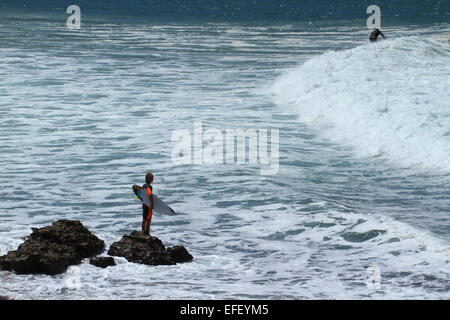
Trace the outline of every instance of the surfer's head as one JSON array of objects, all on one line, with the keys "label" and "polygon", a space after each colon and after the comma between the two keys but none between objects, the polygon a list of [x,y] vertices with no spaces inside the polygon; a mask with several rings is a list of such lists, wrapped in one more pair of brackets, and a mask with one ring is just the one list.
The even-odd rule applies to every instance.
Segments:
[{"label": "surfer's head", "polygon": [[152,183],[154,178],[153,174],[149,172],[148,174],[147,172],[145,179],[147,184],[151,184]]}]

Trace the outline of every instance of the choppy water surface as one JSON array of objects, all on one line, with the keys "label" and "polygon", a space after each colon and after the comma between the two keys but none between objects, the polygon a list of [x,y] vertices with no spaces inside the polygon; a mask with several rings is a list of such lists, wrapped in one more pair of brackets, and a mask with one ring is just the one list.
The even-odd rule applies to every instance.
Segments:
[{"label": "choppy water surface", "polygon": [[[52,17],[37,13],[24,17],[10,13],[0,20],[0,253],[15,249],[33,228],[61,218],[80,220],[109,245],[140,225],[141,209],[129,186],[142,183],[146,171],[155,173],[155,191],[181,213],[176,216],[153,216],[153,233],[169,245],[184,244],[195,258],[192,262],[173,266],[146,267],[117,258],[118,266],[103,271],[84,262],[81,267],[81,290],[67,288],[68,274],[50,277],[0,272],[0,293],[24,299],[163,299],[256,298],[279,299],[320,298],[449,298],[449,176],[450,170],[449,81],[450,45],[444,40],[449,31],[447,24],[389,27],[384,32],[390,39],[373,45],[367,43],[367,29],[350,21],[337,26],[327,23],[246,24],[240,23],[158,23],[88,19],[81,30],[70,31]],[[176,165],[171,160],[173,130],[182,129],[193,131],[194,121],[202,121],[205,129],[280,129],[280,170],[276,175],[261,176],[259,165]],[[367,267],[379,268],[382,280],[378,289],[367,288]]]}]

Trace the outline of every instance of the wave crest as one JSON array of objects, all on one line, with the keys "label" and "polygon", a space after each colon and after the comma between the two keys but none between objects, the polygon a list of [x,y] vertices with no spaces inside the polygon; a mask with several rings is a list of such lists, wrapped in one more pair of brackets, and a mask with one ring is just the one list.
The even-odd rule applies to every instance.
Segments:
[{"label": "wave crest", "polygon": [[357,155],[366,157],[379,156],[402,166],[417,166],[450,171],[450,98],[449,94],[450,64],[450,45],[436,40],[428,40],[415,37],[404,37],[399,39],[364,45],[349,50],[338,52],[328,52],[309,60],[302,65],[288,71],[277,79],[271,89],[274,101],[283,107],[299,112],[301,121],[309,123],[321,129],[326,137],[333,141],[353,147]]}]

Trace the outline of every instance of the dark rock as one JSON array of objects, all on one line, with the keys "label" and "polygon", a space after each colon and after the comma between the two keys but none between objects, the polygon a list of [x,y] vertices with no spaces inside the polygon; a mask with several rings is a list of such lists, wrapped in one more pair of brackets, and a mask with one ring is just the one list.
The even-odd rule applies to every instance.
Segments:
[{"label": "dark rock", "polygon": [[105,268],[109,266],[115,266],[116,264],[113,257],[91,257],[89,261],[90,264],[101,268]]},{"label": "dark rock", "polygon": [[0,300],[14,300],[12,298],[5,296],[0,296]]},{"label": "dark rock", "polygon": [[10,252],[0,258],[0,268],[9,271],[14,271],[19,274],[35,274],[40,273],[52,275],[67,271],[68,266],[81,263],[82,259],[98,254],[104,249],[104,242],[94,235],[78,221],[60,220],[55,222],[50,226],[39,228],[32,228],[32,233],[18,249]]},{"label": "dark rock", "polygon": [[164,245],[160,239],[148,235],[144,235],[140,232],[134,231],[129,235],[123,236],[121,240],[112,244],[108,252],[108,255],[124,257],[130,262],[156,266],[159,265],[173,265],[179,262],[184,262],[192,260],[193,258],[184,247],[178,246],[166,249]]},{"label": "dark rock", "polygon": [[180,245],[172,247],[166,248],[169,253],[172,260],[176,263],[186,262],[191,260],[194,258],[193,257],[187,250],[184,246],[178,246]]}]

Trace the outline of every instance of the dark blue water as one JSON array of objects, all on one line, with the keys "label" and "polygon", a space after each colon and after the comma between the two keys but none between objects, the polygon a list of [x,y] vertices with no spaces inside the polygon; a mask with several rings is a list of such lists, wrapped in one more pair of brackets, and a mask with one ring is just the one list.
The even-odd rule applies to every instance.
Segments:
[{"label": "dark blue water", "polygon": [[64,11],[70,5],[74,4],[79,5],[86,17],[100,18],[104,15],[115,15],[119,18],[132,17],[150,21],[185,21],[197,22],[201,21],[222,22],[281,22],[287,23],[291,22],[338,21],[342,20],[347,21],[364,19],[367,7],[374,4],[378,5],[382,11],[382,17],[385,25],[416,24],[425,24],[447,22],[450,9],[449,1],[429,0],[418,0],[412,1],[394,0],[366,1],[356,0],[342,1],[306,0],[302,1],[298,0],[194,0],[189,1],[181,0],[141,0],[91,1],[87,0],[69,1],[48,0],[44,1],[22,0],[7,0],[0,3],[0,8],[32,12],[36,10],[48,12],[57,12]]}]

